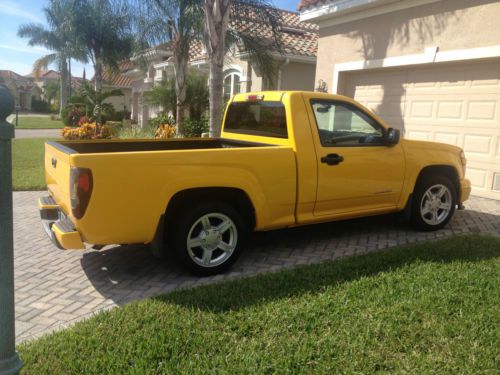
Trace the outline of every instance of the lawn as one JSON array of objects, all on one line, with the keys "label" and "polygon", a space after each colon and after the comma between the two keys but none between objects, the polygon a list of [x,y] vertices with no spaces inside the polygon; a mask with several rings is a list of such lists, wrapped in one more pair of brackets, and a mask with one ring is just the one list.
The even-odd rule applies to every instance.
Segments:
[{"label": "lawn", "polygon": [[163,297],[136,302],[117,309],[99,314],[70,328],[19,346],[18,350],[25,364],[23,374],[192,374],[201,373],[234,374],[292,373],[317,374],[353,373],[364,374],[377,372],[454,374],[496,373],[500,365],[500,240],[488,237],[464,236],[435,242],[413,245],[327,263],[171,293]]},{"label": "lawn", "polygon": [[[32,116],[19,115],[18,124],[17,129],[58,129],[64,126],[61,120],[51,120],[48,115]],[[9,118],[10,122],[15,125],[15,115]]]},{"label": "lawn", "polygon": [[12,144],[13,152],[13,189],[17,191],[22,190],[41,190],[45,189],[44,162],[44,143],[48,140],[43,138],[29,138],[27,139],[14,139]]}]

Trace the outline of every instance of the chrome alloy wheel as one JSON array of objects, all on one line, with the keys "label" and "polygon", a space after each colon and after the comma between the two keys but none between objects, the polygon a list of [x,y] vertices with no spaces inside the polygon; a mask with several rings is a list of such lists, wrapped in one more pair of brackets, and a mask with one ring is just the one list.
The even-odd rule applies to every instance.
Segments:
[{"label": "chrome alloy wheel", "polygon": [[438,225],[447,219],[452,209],[452,194],[448,187],[442,184],[437,184],[428,188],[422,197],[420,205],[420,210],[421,216],[424,222],[430,225]]},{"label": "chrome alloy wheel", "polygon": [[191,227],[188,234],[186,246],[190,257],[197,264],[203,267],[214,267],[223,263],[229,259],[236,248],[238,239],[237,228],[235,224],[231,218],[221,213],[208,213],[199,218]]}]

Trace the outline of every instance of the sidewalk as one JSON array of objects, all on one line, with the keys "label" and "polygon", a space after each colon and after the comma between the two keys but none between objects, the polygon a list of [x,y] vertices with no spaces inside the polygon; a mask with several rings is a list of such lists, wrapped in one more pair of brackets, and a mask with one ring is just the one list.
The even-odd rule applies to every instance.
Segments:
[{"label": "sidewalk", "polygon": [[61,136],[61,129],[15,129],[15,137],[16,139],[27,138],[60,138]]}]

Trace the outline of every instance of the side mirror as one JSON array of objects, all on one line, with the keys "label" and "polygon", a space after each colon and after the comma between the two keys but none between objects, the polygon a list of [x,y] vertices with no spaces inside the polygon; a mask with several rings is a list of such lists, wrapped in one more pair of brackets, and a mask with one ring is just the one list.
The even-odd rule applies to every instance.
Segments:
[{"label": "side mirror", "polygon": [[389,128],[386,133],[385,137],[385,141],[387,145],[395,145],[399,143],[400,137],[400,132],[398,129],[390,128]]}]

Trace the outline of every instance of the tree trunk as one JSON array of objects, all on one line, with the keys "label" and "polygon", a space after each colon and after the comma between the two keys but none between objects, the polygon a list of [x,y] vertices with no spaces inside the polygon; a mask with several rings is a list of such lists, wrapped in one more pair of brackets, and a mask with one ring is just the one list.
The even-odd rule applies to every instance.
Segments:
[{"label": "tree trunk", "polygon": [[[94,68],[95,72],[94,76],[95,82],[94,81],[95,96],[96,94],[95,101],[94,114],[96,117],[96,123],[98,126],[102,124],[101,104],[102,84],[102,72],[103,68],[102,63],[99,58],[96,58]],[[96,127],[96,133],[97,131],[97,125]]]},{"label": "tree trunk", "polygon": [[209,88],[209,127],[210,137],[219,137],[221,133],[223,102],[223,58],[222,63],[218,61],[212,61],[216,59],[210,59]]},{"label": "tree trunk", "polygon": [[181,137],[184,133],[184,116],[185,110],[186,88],[186,78],[188,57],[188,53],[186,53],[187,48],[180,47],[174,55],[174,69],[176,98],[176,112],[177,132]]},{"label": "tree trunk", "polygon": [[72,80],[71,63],[71,57],[68,57],[69,76],[69,91],[68,98],[71,98],[72,94]]},{"label": "tree trunk", "polygon": [[68,75],[66,58],[62,57],[59,62],[60,68],[60,110],[59,114],[61,117],[63,108],[66,106],[67,102],[67,81]]},{"label": "tree trunk", "polygon": [[209,89],[209,115],[210,137],[219,137],[221,132],[221,122],[223,107],[223,69],[225,50],[225,37],[229,21],[231,0],[204,0],[205,16],[205,26],[204,39],[210,64]]}]

